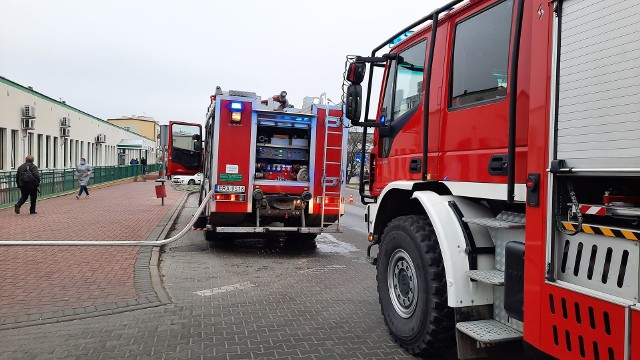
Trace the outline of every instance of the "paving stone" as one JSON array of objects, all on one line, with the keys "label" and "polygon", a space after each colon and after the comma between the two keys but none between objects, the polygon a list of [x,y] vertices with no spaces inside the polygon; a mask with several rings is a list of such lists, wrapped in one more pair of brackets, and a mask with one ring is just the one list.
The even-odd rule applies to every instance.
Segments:
[{"label": "paving stone", "polygon": [[[367,241],[360,235],[349,234],[335,235],[336,240],[355,246],[358,250],[350,253],[338,253],[324,250],[322,237],[317,249],[298,249],[256,240],[237,241],[234,247],[222,247],[206,242],[201,232],[189,231],[185,237],[165,247],[161,257],[160,271],[173,303],[168,305],[69,322],[0,331],[0,349],[13,348],[11,359],[47,358],[56,350],[72,357],[94,359],[116,352],[128,359],[156,359],[195,358],[223,360],[244,359],[414,359],[391,340],[381,314],[376,290],[375,269],[364,260]],[[257,286],[208,296],[197,296],[194,292],[247,282]],[[181,229],[195,210],[195,201],[191,197],[174,228]],[[448,354],[437,359],[454,359]],[[131,299],[114,299],[113,303]],[[29,349],[29,353],[20,352],[19,349]],[[8,358],[0,351],[0,359]]]}]

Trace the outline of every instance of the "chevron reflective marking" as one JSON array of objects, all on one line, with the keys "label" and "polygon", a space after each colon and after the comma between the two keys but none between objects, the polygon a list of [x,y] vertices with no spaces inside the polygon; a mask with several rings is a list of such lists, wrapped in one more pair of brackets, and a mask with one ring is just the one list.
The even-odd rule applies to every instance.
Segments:
[{"label": "chevron reflective marking", "polygon": [[580,205],[579,209],[582,214],[589,215],[598,215],[602,216],[606,215],[606,207],[602,206],[582,205]]},{"label": "chevron reflective marking", "polygon": [[[622,229],[603,226],[583,224],[581,230],[583,232],[589,234],[620,238],[637,241],[640,239],[640,231],[631,230],[627,229]],[[577,227],[576,223],[566,221],[561,223],[565,229],[571,231],[575,231]]]}]

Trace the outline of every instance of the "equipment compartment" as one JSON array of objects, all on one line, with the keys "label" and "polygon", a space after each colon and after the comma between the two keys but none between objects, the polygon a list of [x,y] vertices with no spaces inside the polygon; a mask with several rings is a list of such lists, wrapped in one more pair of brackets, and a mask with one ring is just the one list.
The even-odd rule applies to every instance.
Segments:
[{"label": "equipment compartment", "polygon": [[291,181],[309,183],[310,140],[311,130],[311,118],[303,118],[297,117],[301,120],[283,121],[267,119],[258,121],[255,152],[256,151],[255,179],[269,181]]}]

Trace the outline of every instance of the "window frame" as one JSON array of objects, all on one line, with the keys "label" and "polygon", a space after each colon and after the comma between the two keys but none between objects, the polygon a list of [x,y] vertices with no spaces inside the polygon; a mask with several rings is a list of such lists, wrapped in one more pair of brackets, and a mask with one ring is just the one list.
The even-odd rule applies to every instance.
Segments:
[{"label": "window frame", "polygon": [[[511,77],[510,71],[513,31],[513,12],[515,8],[515,0],[499,0],[483,9],[464,18],[458,21],[453,23],[454,30],[452,34],[452,45],[450,50],[449,73],[447,97],[447,110],[450,112],[467,109],[490,104],[503,102],[507,99],[510,91],[508,79]],[[509,36],[509,45],[507,55],[508,59],[507,64],[507,83],[505,96],[498,98],[483,100],[464,105],[452,106],[453,94],[453,87],[454,73],[453,71],[456,40],[456,36],[458,31],[458,25],[474,18],[492,9],[501,4],[505,3],[507,1],[512,1],[512,11],[510,19]]]},{"label": "window frame", "polygon": [[[398,59],[394,58],[391,62],[393,69],[393,87],[391,95],[392,96],[391,105],[391,115],[386,114],[388,126],[391,126],[398,118],[402,118],[407,114],[415,112],[415,109],[419,108],[419,104],[423,104],[424,99],[423,95],[424,83],[424,77],[426,72],[426,68],[423,63],[423,89],[420,90],[421,99],[417,106],[404,112],[406,113],[400,114],[396,119],[395,114],[395,108],[397,87],[398,73],[399,66],[398,65]],[[419,45],[424,44],[425,50],[425,57],[424,62],[426,63],[427,59],[428,43],[428,38],[423,38],[418,41],[396,52],[397,56],[401,56],[402,53]],[[384,96],[380,106],[380,115],[385,107],[385,102],[389,77],[391,74],[391,69],[390,67],[385,80],[385,87],[383,92]]]}]

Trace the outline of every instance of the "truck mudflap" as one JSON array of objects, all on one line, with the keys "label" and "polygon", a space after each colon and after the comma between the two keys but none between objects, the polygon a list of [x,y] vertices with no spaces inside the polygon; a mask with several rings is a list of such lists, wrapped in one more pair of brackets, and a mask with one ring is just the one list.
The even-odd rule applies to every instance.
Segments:
[{"label": "truck mudflap", "polygon": [[197,228],[193,228],[193,230],[213,231],[220,233],[274,233],[285,232],[308,233],[314,233],[318,234],[323,233],[339,233],[343,232],[335,227],[320,228],[322,227],[280,227],[276,226],[272,227],[240,227],[229,226],[225,227],[217,227]]}]

